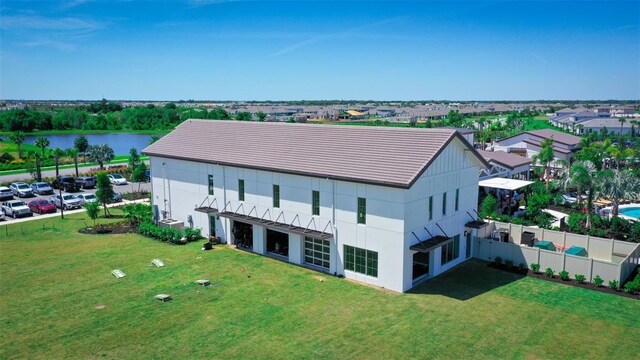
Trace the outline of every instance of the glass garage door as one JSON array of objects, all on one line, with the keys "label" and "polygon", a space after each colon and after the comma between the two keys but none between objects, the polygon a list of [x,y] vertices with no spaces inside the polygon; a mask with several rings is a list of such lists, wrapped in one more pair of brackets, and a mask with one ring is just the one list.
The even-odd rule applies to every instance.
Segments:
[{"label": "glass garage door", "polygon": [[305,263],[323,268],[329,271],[330,265],[330,240],[323,240],[307,237],[305,237]]}]

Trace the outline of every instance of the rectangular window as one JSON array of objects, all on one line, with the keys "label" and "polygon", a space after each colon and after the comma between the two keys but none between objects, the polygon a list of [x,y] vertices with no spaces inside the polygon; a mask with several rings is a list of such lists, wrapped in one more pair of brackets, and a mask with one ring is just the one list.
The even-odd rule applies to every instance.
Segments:
[{"label": "rectangular window", "polygon": [[443,216],[446,215],[446,211],[447,193],[443,193],[442,210],[442,214]]},{"label": "rectangular window", "polygon": [[238,193],[239,201],[244,201],[245,199],[245,186],[244,181],[243,179],[239,179],[238,182]]},{"label": "rectangular window", "polygon": [[460,243],[460,237],[461,236],[457,235],[453,237],[453,241],[447,243],[442,245],[441,252],[441,266],[449,262],[458,258],[459,257]]},{"label": "rectangular window", "polygon": [[273,188],[273,207],[275,208],[279,208],[280,206],[280,190],[279,185],[275,185],[274,183]]},{"label": "rectangular window", "polygon": [[215,215],[210,215],[209,220],[209,236],[212,237],[216,235],[216,226],[215,221],[216,223],[216,219]]},{"label": "rectangular window", "polygon": [[346,245],[344,245],[345,266],[345,270],[349,270],[377,278],[378,272],[378,253],[374,251],[359,248]]},{"label": "rectangular window", "polygon": [[316,190],[312,191],[312,215],[320,215],[320,195],[319,191],[314,191]]},{"label": "rectangular window", "polygon": [[310,265],[319,266],[328,270],[330,267],[330,244],[329,240],[325,240],[317,239],[309,237],[305,237],[305,263]]},{"label": "rectangular window", "polygon": [[433,196],[430,196],[429,199],[429,220],[432,220],[433,218]]},{"label": "rectangular window", "polygon": [[210,195],[214,195],[214,184],[213,175],[208,175],[208,194]]},{"label": "rectangular window", "polygon": [[364,198],[358,198],[357,220],[358,225],[359,224],[366,224],[366,199]]},{"label": "rectangular window", "polygon": [[455,211],[458,211],[459,209],[459,189],[456,189],[455,198]]}]

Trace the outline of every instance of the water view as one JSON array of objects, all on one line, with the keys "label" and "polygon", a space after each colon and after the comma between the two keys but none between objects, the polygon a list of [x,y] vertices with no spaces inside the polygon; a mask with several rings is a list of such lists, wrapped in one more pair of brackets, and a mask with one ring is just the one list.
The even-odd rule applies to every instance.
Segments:
[{"label": "water view", "polygon": [[[115,133],[113,134],[91,134],[85,135],[90,145],[96,145],[107,144],[112,147],[116,155],[126,155],[132,147],[135,147],[139,152],[148,146],[150,140],[153,135],[145,134],[135,134]],[[74,134],[66,134],[62,135],[52,135],[44,136],[50,140],[50,149],[59,148],[63,149],[72,148],[74,145],[74,140],[80,135]],[[34,144],[35,140],[41,136],[29,136],[25,138],[25,143]]]}]

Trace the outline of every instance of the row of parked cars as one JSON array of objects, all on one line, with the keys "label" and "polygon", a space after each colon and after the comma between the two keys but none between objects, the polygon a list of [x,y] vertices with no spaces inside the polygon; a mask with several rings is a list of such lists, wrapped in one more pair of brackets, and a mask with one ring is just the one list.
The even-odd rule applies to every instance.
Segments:
[{"label": "row of parked cars", "polygon": [[[33,200],[27,203],[21,200],[11,200],[0,203],[0,219],[5,219],[5,217],[14,217],[12,218],[31,216],[35,213],[40,214],[55,213],[58,208],[66,210],[78,209],[85,205],[85,204],[98,201],[96,195],[90,193],[74,195],[66,193],[61,195],[57,194],[49,196],[49,199],[41,198]],[[118,202],[122,201],[122,195],[115,191],[112,202]]]},{"label": "row of parked cars", "polygon": [[[4,186],[0,186],[0,200],[13,199],[14,196],[22,198],[32,197],[36,195],[46,195],[53,194],[54,189],[61,189],[66,192],[75,192],[84,189],[91,189],[96,187],[96,180],[95,176],[81,177],[75,178],[71,176],[61,176],[53,181],[51,185],[45,182],[37,182],[30,184],[23,182],[17,182],[13,183],[8,187]],[[112,185],[124,185],[128,183],[125,177],[119,174],[109,174],[108,176]]]}]

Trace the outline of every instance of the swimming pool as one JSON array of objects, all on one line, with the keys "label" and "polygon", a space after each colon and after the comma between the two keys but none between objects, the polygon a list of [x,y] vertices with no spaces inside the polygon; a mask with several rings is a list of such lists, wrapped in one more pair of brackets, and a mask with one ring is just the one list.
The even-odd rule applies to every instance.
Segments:
[{"label": "swimming pool", "polygon": [[626,207],[620,209],[620,213],[633,218],[640,219],[640,207]]}]

